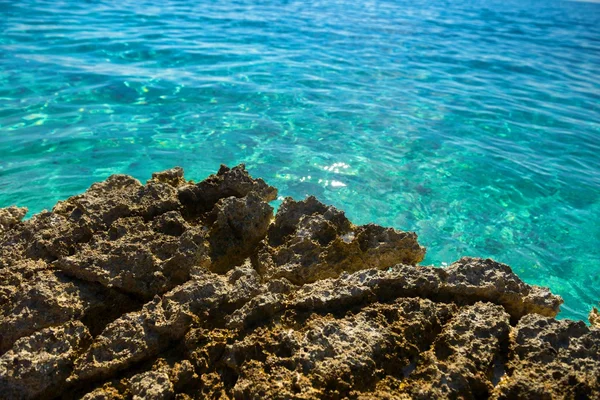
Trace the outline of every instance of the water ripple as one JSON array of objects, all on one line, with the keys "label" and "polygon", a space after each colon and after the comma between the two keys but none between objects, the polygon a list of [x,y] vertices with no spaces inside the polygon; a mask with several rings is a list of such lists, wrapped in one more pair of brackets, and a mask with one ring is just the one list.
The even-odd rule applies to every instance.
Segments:
[{"label": "water ripple", "polygon": [[0,207],[16,203],[38,212],[114,173],[129,173],[146,180],[151,172],[178,164],[186,168],[190,178],[199,179],[216,170],[220,163],[246,162],[252,173],[279,187],[283,196],[302,197],[310,193],[343,208],[358,223],[374,222],[417,231],[428,250],[427,262],[441,264],[463,255],[490,256],[509,264],[529,282],[548,286],[567,300],[562,316],[582,319],[600,296],[600,71],[600,3],[476,0],[271,1],[229,0],[218,2],[104,0],[92,2],[25,0],[0,2]]}]

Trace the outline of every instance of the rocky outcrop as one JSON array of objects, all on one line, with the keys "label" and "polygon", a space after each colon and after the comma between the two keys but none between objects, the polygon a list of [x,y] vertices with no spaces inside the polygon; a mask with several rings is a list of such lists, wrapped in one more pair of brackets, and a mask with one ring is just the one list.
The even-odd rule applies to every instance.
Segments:
[{"label": "rocky outcrop", "polygon": [[[336,208],[322,204],[313,196],[301,201],[286,198],[275,216],[269,203],[278,192],[262,180],[251,178],[243,166],[224,168],[198,184],[186,180],[180,167],[157,173],[145,184],[125,175],[116,175],[24,222],[26,210],[14,207],[0,210],[0,392],[5,398],[165,399],[220,398],[243,399],[305,399],[586,398],[600,397],[600,331],[583,323],[555,319],[562,300],[544,288],[524,284],[509,267],[491,260],[463,258],[445,268],[418,266],[425,254],[414,233],[371,225],[355,226]],[[597,311],[591,311],[590,322],[597,324]]]},{"label": "rocky outcrop", "polygon": [[27,213],[28,209],[24,207],[20,208],[19,207],[11,206],[11,207],[0,209],[0,232],[8,230],[19,223],[23,219]]},{"label": "rocky outcrop", "polygon": [[596,327],[599,328],[600,328],[600,313],[596,307],[593,307],[592,310],[591,310],[588,318],[591,325]]}]

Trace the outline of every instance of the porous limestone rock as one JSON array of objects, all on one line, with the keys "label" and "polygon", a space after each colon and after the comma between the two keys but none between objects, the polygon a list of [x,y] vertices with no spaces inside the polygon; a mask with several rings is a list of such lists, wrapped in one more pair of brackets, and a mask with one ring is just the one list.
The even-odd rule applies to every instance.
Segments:
[{"label": "porous limestone rock", "polygon": [[180,167],[174,167],[174,168],[167,170],[159,172],[153,173],[151,179],[146,183],[155,182],[160,182],[168,184],[176,188],[183,186],[187,184],[187,182],[184,178],[184,170]]},{"label": "porous limestone rock", "polygon": [[216,272],[224,272],[251,255],[258,244],[266,235],[272,216],[273,208],[266,203],[258,194],[251,192],[243,198],[230,197],[218,200],[210,214],[211,224],[208,234],[212,263],[210,269]]},{"label": "porous limestone rock", "polygon": [[[185,180],[181,167],[155,173],[144,185],[129,176],[116,175],[24,222],[25,209],[0,209],[0,397],[23,399],[243,399],[427,399],[600,398],[600,330],[579,322],[555,320],[562,300],[545,289],[523,283],[508,266],[488,259],[463,258],[445,268],[419,266],[426,250],[418,244],[416,234],[372,225],[354,226],[341,211],[312,197],[299,201],[285,199],[274,217],[269,201],[276,199],[276,189],[252,177],[242,165],[232,168],[222,166],[217,173],[198,183]],[[595,308],[590,315],[592,325],[600,319]]]},{"label": "porous limestone rock", "polygon": [[593,307],[589,314],[588,318],[591,325],[599,329],[600,329],[600,313],[596,307]]},{"label": "porous limestone rock", "polygon": [[105,320],[119,311],[119,304],[127,303],[129,299],[118,292],[85,282],[74,280],[50,270],[43,270],[32,274],[31,278],[22,280],[11,295],[0,305],[0,312],[2,331],[0,338],[0,354],[9,349],[17,339],[31,334],[44,328],[65,323],[72,320],[83,320],[92,328],[98,326],[98,322]]},{"label": "porous limestone rock", "polygon": [[529,314],[522,318],[512,332],[508,357],[507,371],[493,391],[492,398],[499,399],[526,398],[571,399],[598,398],[600,394],[600,329],[590,329],[581,321],[557,320],[536,314]]},{"label": "porous limestone rock", "polygon": [[430,349],[422,353],[413,373],[408,378],[406,383],[407,391],[411,397],[416,399],[449,398],[488,398],[496,382],[503,373],[504,357],[503,345],[507,343],[510,328],[509,316],[502,307],[488,303],[479,302],[471,306],[462,307],[444,327],[433,343]]},{"label": "porous limestone rock", "polygon": [[325,206],[312,196],[305,200],[297,202],[290,198],[285,199],[279,210],[264,242],[258,253],[258,269],[265,279],[285,278],[295,284],[302,284],[336,276],[345,271],[353,271],[370,268],[385,269],[398,263],[415,264],[423,260],[426,250],[418,244],[416,235],[412,232],[403,232],[370,224],[356,227],[352,225],[342,212],[330,206]]},{"label": "porous limestone rock", "polygon": [[130,390],[133,400],[168,400],[174,397],[173,385],[166,373],[155,371],[148,371],[135,375],[130,381]]},{"label": "porous limestone rock", "polygon": [[517,318],[529,313],[536,313],[548,316],[556,316],[562,301],[558,296],[553,296],[547,288],[527,285],[514,274],[509,266],[488,259],[484,260],[464,257],[444,270],[448,273],[447,284],[453,288],[452,292],[453,296],[462,296],[466,298],[473,298],[495,302],[504,305],[508,312]]},{"label": "porous limestone rock", "polygon": [[455,311],[455,306],[421,299],[402,299],[388,304],[377,304],[366,307],[354,314],[350,312],[343,316],[311,314],[306,314],[297,319],[289,319],[283,316],[275,320],[277,324],[259,327],[252,333],[227,346],[220,360],[237,378],[232,390],[234,398],[320,398],[324,397],[353,398],[361,394],[372,392],[383,379],[390,379],[401,382],[422,353],[430,347],[436,336]]},{"label": "porous limestone rock", "polygon": [[78,244],[90,240],[93,234],[88,219],[83,217],[76,222],[56,213],[45,211],[35,215],[30,219],[14,225],[12,229],[6,232],[0,231],[0,269],[11,268],[22,260],[40,260],[48,262],[52,262],[61,257],[74,253]]},{"label": "porous limestone rock", "polygon": [[268,185],[261,179],[254,179],[250,177],[243,164],[230,169],[223,164],[216,175],[212,175],[195,185],[186,185],[178,188],[178,192],[179,198],[187,212],[191,215],[196,215],[205,213],[211,211],[217,202],[221,199],[231,197],[239,198],[244,197],[250,193],[254,193],[264,201],[268,202],[276,199],[277,195],[277,189]]},{"label": "porous limestone rock", "polygon": [[252,268],[237,267],[225,276],[215,274],[207,271],[182,285],[165,294],[162,298],[158,296],[144,305],[140,311],[127,313],[106,326],[103,332],[95,338],[91,346],[77,361],[72,380],[86,379],[98,376],[109,376],[116,371],[122,370],[140,361],[150,359],[169,347],[171,343],[182,339],[193,323],[202,324],[202,319],[215,318],[230,308],[246,302],[260,290],[258,276]]},{"label": "porous limestone rock", "polygon": [[0,208],[0,232],[9,230],[16,225],[24,218],[28,211],[27,207],[18,207],[12,206],[5,208]]},{"label": "porous limestone rock", "polygon": [[61,325],[43,329],[27,337],[22,338],[15,342],[12,348],[0,357],[0,392],[3,398],[10,399],[27,399],[39,397],[50,398],[59,394],[66,386],[66,380],[72,372],[74,361],[80,351],[88,345],[91,338],[87,329],[80,321],[71,321]]},{"label": "porous limestone rock", "polygon": [[67,274],[76,278],[101,284],[108,287],[113,287],[146,299],[165,292],[172,288],[189,280],[192,269],[207,267],[210,262],[204,231],[201,227],[192,227],[184,221],[178,211],[170,211],[146,223],[142,217],[123,217],[113,223],[108,231],[97,234],[90,242],[81,245],[80,249],[76,254],[64,257],[56,261],[56,267]]}]

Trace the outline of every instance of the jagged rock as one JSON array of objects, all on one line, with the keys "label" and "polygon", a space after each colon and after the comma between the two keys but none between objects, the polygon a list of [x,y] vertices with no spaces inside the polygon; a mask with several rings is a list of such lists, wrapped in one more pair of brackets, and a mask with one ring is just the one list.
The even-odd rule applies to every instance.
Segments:
[{"label": "jagged rock", "polygon": [[18,207],[12,206],[5,208],[0,208],[0,232],[7,231],[19,223],[20,223],[29,210],[25,207]]},{"label": "jagged rock", "polygon": [[125,175],[113,175],[105,181],[93,184],[85,193],[70,198],[63,202],[59,202],[53,209],[54,214],[62,215],[72,221],[76,222],[83,218],[89,218],[92,230],[106,230],[115,221],[120,218],[132,216],[140,216],[146,219],[151,218],[157,215],[180,208],[177,189],[170,184],[161,182],[158,178],[143,185],[136,179]]},{"label": "jagged rock", "polygon": [[[296,399],[595,398],[600,396],[600,330],[587,328],[583,322],[555,321],[562,299],[541,288],[524,283],[505,265],[489,260],[465,257],[445,268],[418,266],[425,254],[414,233],[371,225],[355,226],[338,210],[311,197],[301,201],[285,199],[274,218],[270,204],[278,192],[261,180],[251,178],[243,165],[230,169],[222,165],[218,173],[196,184],[185,180],[181,167],[157,173],[144,185],[129,176],[116,175],[24,222],[22,209],[0,209],[0,397],[14,398],[155,399]],[[600,318],[594,308],[589,321],[595,325]]]},{"label": "jagged rock", "polygon": [[479,299],[493,302],[504,305],[508,312],[517,318],[529,313],[536,313],[547,316],[556,316],[563,301],[560,297],[552,295],[548,289],[536,286],[530,286],[521,281],[512,271],[509,266],[487,259],[485,260],[465,257],[445,268],[448,275],[447,282],[453,289],[451,293],[455,296],[473,297]]},{"label": "jagged rock", "polygon": [[155,182],[160,182],[168,184],[176,188],[184,185],[188,182],[184,178],[184,170],[180,167],[174,167],[174,168],[160,172],[154,173],[152,174],[152,178],[146,183]]},{"label": "jagged rock", "polygon": [[0,267],[0,310],[4,310],[11,298],[19,291],[21,285],[29,283],[29,281],[35,281],[33,278],[39,271],[48,269],[49,267],[47,263],[39,260],[35,260],[23,259],[25,260],[14,261],[13,265],[10,266]]},{"label": "jagged rock", "polygon": [[65,380],[71,373],[74,361],[79,351],[86,346],[91,338],[85,326],[80,321],[72,321],[59,326],[46,328],[27,337],[19,339],[10,350],[0,357],[0,392],[5,399],[28,399],[36,397],[50,398],[61,393],[61,389],[66,386]]},{"label": "jagged rock", "polygon": [[591,325],[595,327],[600,329],[600,313],[596,307],[593,307],[590,313],[588,318]]},{"label": "jagged rock", "polygon": [[130,381],[130,391],[133,397],[133,400],[140,400],[144,399],[151,400],[166,400],[171,399],[174,395],[173,385],[166,373],[154,371],[150,371],[134,376]]},{"label": "jagged rock", "polygon": [[76,222],[71,221],[61,215],[50,212],[43,212],[34,216],[30,219],[13,227],[10,231],[4,233],[0,232],[0,268],[11,268],[16,264],[27,259],[51,262],[61,257],[66,256],[75,252],[77,244],[91,239],[92,231],[87,218],[82,218]]},{"label": "jagged rock", "polygon": [[33,273],[30,279],[24,280],[0,307],[2,333],[0,337],[0,355],[9,349],[17,339],[31,334],[44,328],[61,324],[73,320],[87,320],[92,317],[93,321],[87,322],[92,326],[96,326],[120,309],[127,309],[128,298],[116,292],[86,282],[76,281],[50,270],[42,270]]},{"label": "jagged rock", "polygon": [[[445,301],[452,301],[459,304],[470,304],[483,300],[503,306],[515,320],[529,312],[555,316],[558,312],[562,299],[541,288],[525,284],[505,265],[489,260],[464,258],[445,269],[405,265],[399,264],[384,271],[373,269],[360,271],[350,274],[344,274],[336,279],[328,279],[304,285],[288,299],[296,308],[328,311],[346,307],[378,301],[385,301],[399,297],[419,297]],[[477,281],[483,286],[487,286],[488,291],[477,293]],[[490,280],[482,280],[481,276],[489,276]]]},{"label": "jagged rock", "polygon": [[246,328],[261,321],[271,318],[276,314],[286,309],[286,303],[287,295],[296,287],[284,279],[280,279],[267,282],[266,287],[263,287],[264,292],[253,297],[249,301],[229,315],[226,320],[227,327],[234,329]]},{"label": "jagged rock", "polygon": [[150,370],[139,372],[132,376],[96,389],[88,394],[83,398],[91,399],[95,398],[102,399],[106,398],[117,399],[125,398],[132,399],[151,399],[160,400],[175,398],[175,392],[179,392],[177,396],[179,399],[188,398],[181,392],[190,388],[199,378],[189,360],[171,363],[165,359],[159,358],[153,364]]},{"label": "jagged rock", "polygon": [[500,399],[525,398],[567,398],[571,399],[590,398],[598,398],[600,391],[600,330],[595,329],[591,330],[581,321],[556,320],[536,314],[528,314],[521,319],[512,334],[508,366],[508,374],[504,376],[494,390],[491,398]]},{"label": "jagged rock", "polygon": [[354,397],[361,393],[373,391],[379,382],[386,377],[401,381],[419,357],[420,353],[428,349],[438,333],[454,312],[454,306],[418,299],[401,299],[391,304],[379,304],[366,307],[355,315],[351,314],[341,318],[328,315],[312,314],[301,322],[281,320],[275,326],[259,328],[252,334],[242,337],[232,345],[227,346],[221,362],[238,376],[232,392],[235,398],[319,398],[330,397],[339,398]]},{"label": "jagged rock", "polygon": [[[272,208],[260,196],[270,196],[269,188],[263,183],[251,179],[243,169],[238,168],[224,173],[222,188],[218,187],[209,195],[214,196],[220,193],[228,193],[229,188],[241,187],[237,193],[257,187],[258,192],[248,191],[244,197],[225,197],[218,200],[211,211],[204,217],[206,226],[187,223],[180,212],[164,208],[151,222],[146,222],[149,216],[157,213],[151,205],[144,204],[144,213],[134,212],[136,206],[128,205],[128,211],[112,222],[106,233],[99,233],[90,241],[81,245],[77,254],[60,258],[57,263],[57,267],[72,276],[123,290],[147,299],[164,292],[187,281],[194,270],[205,268],[220,272],[224,272],[239,264],[254,251],[255,247],[265,237],[272,215]],[[170,182],[166,197],[157,192],[153,199],[171,198],[174,194],[172,184],[181,186],[182,170],[174,169],[154,175],[147,185],[141,188],[126,180],[130,196],[137,196],[141,193],[155,192],[160,185],[166,185],[160,180]]]},{"label": "jagged rock", "polygon": [[125,400],[129,398],[116,388],[109,384],[105,384],[102,388],[98,388],[84,395],[81,399],[84,400]]},{"label": "jagged rock", "polygon": [[436,338],[430,350],[421,354],[421,359],[407,381],[408,391],[413,399],[469,398],[488,398],[493,388],[493,382],[504,373],[502,367],[504,360],[503,347],[508,341],[509,327],[509,316],[502,307],[487,303],[479,302],[471,306],[464,307],[453,317]]},{"label": "jagged rock", "polygon": [[268,185],[261,179],[254,179],[249,176],[243,164],[230,169],[223,164],[216,175],[212,175],[203,181],[195,185],[188,185],[179,188],[179,198],[189,214],[195,215],[211,211],[220,199],[231,197],[244,197],[252,192],[266,202],[274,200],[277,196],[277,189]]},{"label": "jagged rock", "polygon": [[[299,235],[312,236],[322,244],[325,245],[333,240],[335,236],[343,235],[351,231],[352,225],[343,212],[331,206],[327,206],[319,202],[314,196],[310,196],[302,201],[295,201],[291,198],[285,198],[279,209],[275,220],[269,231],[268,241],[270,245],[274,247],[281,246],[291,236],[297,231],[303,231]],[[302,220],[306,220],[304,229],[298,225]],[[311,229],[310,224],[315,225],[320,225]]]},{"label": "jagged rock", "polygon": [[153,357],[166,348],[174,341],[182,339],[194,321],[201,323],[202,318],[208,318],[213,314],[226,311],[229,306],[245,302],[257,293],[259,284],[256,273],[250,269],[238,268],[229,272],[227,276],[206,272],[190,281],[167,293],[161,298],[157,296],[151,301],[145,304],[141,310],[126,314],[109,324],[77,362],[72,380],[85,379],[110,376],[114,372],[125,369],[137,362]]},{"label": "jagged rock", "polygon": [[356,227],[352,226],[343,213],[331,206],[327,207],[312,197],[298,203],[290,198],[285,199],[278,212],[265,242],[258,255],[258,269],[265,279],[285,278],[295,284],[302,284],[337,276],[344,271],[354,271],[369,268],[385,269],[398,263],[415,264],[422,261],[426,251],[417,243],[416,234],[409,232],[402,232],[389,228],[383,228],[372,224]]},{"label": "jagged rock", "polygon": [[251,192],[243,198],[230,197],[219,200],[211,213],[214,220],[208,233],[211,250],[211,258],[213,262],[211,269],[216,272],[224,272],[236,265],[252,254],[258,244],[266,235],[272,216],[273,208],[266,203],[255,192]]},{"label": "jagged rock", "polygon": [[114,222],[108,232],[99,234],[91,241],[82,245],[80,251],[73,255],[61,258],[55,263],[59,269],[76,278],[99,283],[108,287],[113,287],[146,298],[151,298],[189,280],[190,274],[194,268],[206,268],[210,263],[203,229],[199,227],[192,227],[185,223],[178,212],[172,211],[156,217],[154,221],[146,222],[140,217],[124,217]]}]

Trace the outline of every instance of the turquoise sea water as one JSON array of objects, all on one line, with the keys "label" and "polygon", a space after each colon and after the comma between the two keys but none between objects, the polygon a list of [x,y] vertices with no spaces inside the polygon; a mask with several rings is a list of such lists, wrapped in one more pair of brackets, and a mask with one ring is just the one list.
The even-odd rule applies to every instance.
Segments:
[{"label": "turquoise sea water", "polygon": [[200,179],[217,170],[221,162],[230,165],[245,162],[251,173],[278,187],[281,195],[302,198],[309,193],[344,209],[355,223],[371,222],[417,232],[428,251],[425,263],[449,263],[464,255],[491,257],[509,264],[526,282],[548,286],[566,299],[561,316],[582,319],[600,298],[600,4],[562,1],[405,1],[249,1],[130,1],[0,1],[0,207],[18,204],[36,213],[114,173],[127,173],[145,181],[153,171],[183,165],[188,178]]}]

